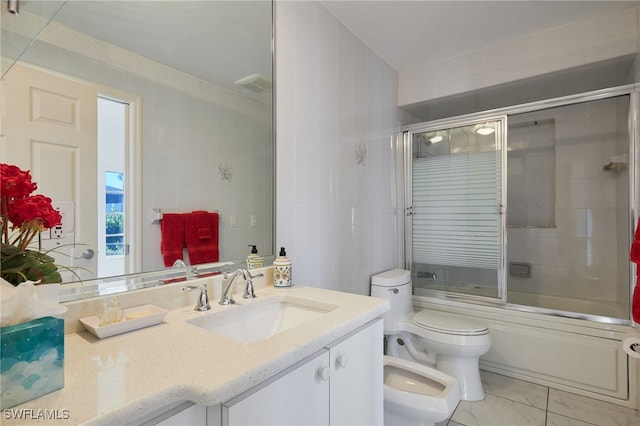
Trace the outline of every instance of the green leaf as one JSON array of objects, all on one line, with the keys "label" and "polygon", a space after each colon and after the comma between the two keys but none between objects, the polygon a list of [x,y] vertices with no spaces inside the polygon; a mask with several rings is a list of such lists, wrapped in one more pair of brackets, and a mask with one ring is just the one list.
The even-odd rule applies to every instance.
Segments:
[{"label": "green leaf", "polygon": [[2,278],[15,285],[28,280],[36,282],[39,281],[43,284],[52,283],[58,283],[62,281],[58,268],[55,264],[55,259],[47,254],[32,250],[27,250],[23,252],[19,251],[17,247],[3,243],[1,250],[0,266]]}]

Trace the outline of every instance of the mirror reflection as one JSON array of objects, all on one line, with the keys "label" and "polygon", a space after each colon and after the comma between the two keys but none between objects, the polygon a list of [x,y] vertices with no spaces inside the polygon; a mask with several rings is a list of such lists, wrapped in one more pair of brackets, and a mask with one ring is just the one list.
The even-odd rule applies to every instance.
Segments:
[{"label": "mirror reflection", "polygon": [[[182,257],[187,265],[242,260],[250,253],[250,245],[256,245],[262,256],[273,254],[272,29],[271,1],[122,1],[21,2],[20,15],[10,14],[2,4],[2,51],[3,95],[2,162],[30,170],[39,192],[51,198],[63,217],[62,228],[42,233],[39,244],[42,249],[55,249],[57,263],[74,267],[82,280],[165,269]],[[182,228],[163,226],[164,217],[182,216]],[[63,271],[65,283],[79,278]]]}]

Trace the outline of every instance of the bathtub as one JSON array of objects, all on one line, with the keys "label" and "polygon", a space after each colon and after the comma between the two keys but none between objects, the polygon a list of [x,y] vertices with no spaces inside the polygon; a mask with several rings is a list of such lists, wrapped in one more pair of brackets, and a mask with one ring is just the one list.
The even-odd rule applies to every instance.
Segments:
[{"label": "bathtub", "polygon": [[570,313],[513,305],[514,300],[528,304],[537,300],[551,306],[555,303],[563,303],[561,309],[575,309],[579,312],[587,308],[587,301],[573,300],[576,304],[569,308],[563,298],[543,296],[546,300],[540,300],[540,296],[525,293],[519,294],[508,293],[512,304],[500,306],[414,295],[413,302],[415,310],[428,309],[454,313],[481,320],[488,324],[492,340],[492,347],[480,361],[481,369],[631,408],[639,409],[639,380],[640,370],[637,359],[629,358],[622,348],[621,341],[624,335],[634,329],[618,320],[600,322],[589,320],[589,316],[581,315],[572,318]]},{"label": "bathtub", "polygon": [[513,308],[525,309],[524,306],[542,308],[557,311],[561,311],[565,316],[574,317],[584,317],[597,316],[606,318],[592,318],[596,321],[609,323],[614,322],[625,323],[629,315],[628,307],[623,306],[619,303],[604,301],[595,301],[587,299],[549,295],[545,295],[507,290],[507,300],[509,304],[518,305],[522,306]]},{"label": "bathtub", "polygon": [[[556,312],[545,312],[549,314],[558,315],[575,318],[584,318],[599,322],[623,324],[628,324],[629,308],[618,302],[609,301],[584,299],[573,297],[549,295],[507,289],[507,302],[510,308],[517,310],[531,311],[550,310]],[[445,283],[439,281],[435,282],[413,276],[414,290],[417,295],[429,297],[431,293],[448,294],[455,299],[459,296],[463,298],[477,296],[488,299],[497,297],[497,289],[493,286],[479,286],[465,282]],[[496,302],[488,302],[492,305]]]}]

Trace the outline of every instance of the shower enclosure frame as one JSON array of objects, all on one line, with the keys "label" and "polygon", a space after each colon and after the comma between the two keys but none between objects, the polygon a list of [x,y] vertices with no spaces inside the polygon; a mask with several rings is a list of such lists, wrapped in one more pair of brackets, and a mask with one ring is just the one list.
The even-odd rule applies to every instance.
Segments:
[{"label": "shower enclosure frame", "polygon": [[[396,204],[399,218],[397,225],[398,235],[404,236],[398,246],[397,266],[410,270],[412,265],[412,142],[413,134],[463,126],[488,121],[503,120],[502,151],[503,170],[506,170],[506,144],[508,139],[507,128],[508,116],[524,113],[623,96],[629,96],[628,126],[629,144],[629,195],[629,213],[628,236],[630,242],[636,225],[639,197],[637,193],[639,187],[638,178],[638,148],[640,128],[639,118],[640,110],[640,86],[635,84],[621,86],[511,106],[404,126],[396,136],[393,144],[396,154],[396,167],[402,170],[396,173],[396,179],[403,180],[397,184]],[[631,325],[631,304],[636,268],[635,264],[630,263],[628,280],[629,288],[629,317],[624,319],[524,305],[515,304],[507,302],[507,268],[506,261],[507,237],[506,220],[502,220],[501,264],[496,297],[490,297],[450,292],[439,290],[423,289],[425,296],[453,302],[471,303],[508,309],[619,325]],[[501,177],[502,199],[501,214],[506,214],[505,208],[507,200],[507,176],[504,172]]]},{"label": "shower enclosure frame", "polygon": [[[413,213],[412,209],[413,191],[412,179],[413,169],[413,156],[412,143],[413,135],[419,131],[420,133],[441,130],[445,128],[457,128],[471,126],[489,122],[496,122],[496,141],[499,147],[502,165],[506,163],[507,118],[506,114],[497,114],[491,112],[468,116],[464,116],[413,125],[403,131],[404,168],[405,172],[404,199],[406,203],[404,228],[405,232],[405,268],[411,271],[412,261]],[[497,272],[497,297],[490,297],[468,294],[462,295],[455,293],[432,290],[436,295],[444,295],[451,298],[462,297],[466,300],[488,303],[506,303],[506,271],[505,257],[502,255]],[[500,203],[497,207],[499,215],[504,215],[506,203],[506,180],[503,175],[500,182],[502,198]],[[500,233],[500,250],[502,254],[506,249],[506,223],[502,219]]]}]

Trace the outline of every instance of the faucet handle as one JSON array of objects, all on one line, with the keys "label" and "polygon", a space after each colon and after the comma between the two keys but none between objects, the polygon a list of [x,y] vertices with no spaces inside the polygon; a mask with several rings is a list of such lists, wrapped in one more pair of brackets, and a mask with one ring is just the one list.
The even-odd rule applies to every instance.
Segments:
[{"label": "faucet handle", "polygon": [[199,274],[199,272],[197,266],[188,266],[186,270],[186,276],[187,280],[192,279],[198,278]]},{"label": "faucet handle", "polygon": [[262,277],[265,275],[263,273],[259,273],[255,275],[252,275],[250,271],[246,269],[246,284],[245,289],[243,294],[243,298],[248,299],[252,299],[257,297],[254,291],[253,278]]},{"label": "faucet handle", "polygon": [[205,285],[203,284],[199,286],[194,286],[190,285],[183,287],[183,291],[190,291],[200,289],[200,294],[196,303],[194,310],[199,311],[207,311],[211,308],[208,297],[208,293]]},{"label": "faucet handle", "polygon": [[246,280],[246,284],[244,292],[242,297],[245,299],[252,299],[258,297],[255,295],[253,283],[250,277]]},{"label": "faucet handle", "polygon": [[255,275],[252,275],[250,270],[247,270],[247,274],[249,279],[257,278],[259,277],[263,277],[264,275],[263,273],[259,273]]}]

